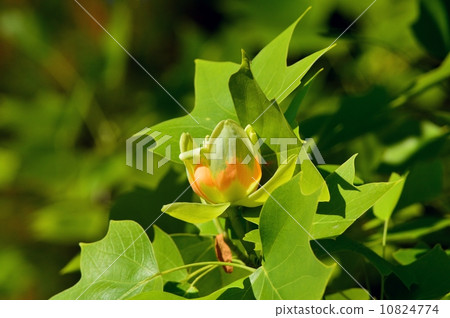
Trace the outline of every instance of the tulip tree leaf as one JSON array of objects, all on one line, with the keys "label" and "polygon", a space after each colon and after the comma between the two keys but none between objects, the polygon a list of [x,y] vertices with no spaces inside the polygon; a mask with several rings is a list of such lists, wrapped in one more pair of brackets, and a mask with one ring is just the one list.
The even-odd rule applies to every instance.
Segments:
[{"label": "tulip tree leaf", "polygon": [[[250,66],[250,62],[244,51],[242,57],[242,64],[238,72],[232,75],[229,82],[230,91],[239,120],[242,126],[252,125],[261,138],[296,138],[296,137],[279,106],[274,100],[270,101],[266,96],[254,78]],[[279,147],[270,143],[269,147],[276,151]]]},{"label": "tulip tree leaf", "polygon": [[214,204],[193,203],[187,202],[178,202],[162,206],[162,210],[163,212],[173,217],[181,220],[187,222],[195,224],[200,223],[204,223],[210,221],[219,216],[230,206],[230,203]]},{"label": "tulip tree leaf", "polygon": [[314,63],[324,54],[334,46],[331,46],[310,55],[297,62],[290,66],[287,66],[287,61],[289,46],[293,33],[297,25],[300,21],[311,8],[310,6],[297,20],[271,42],[260,51],[254,59],[252,63],[252,68],[254,77],[269,100],[275,100],[280,103],[299,85],[301,80]]},{"label": "tulip tree leaf", "polygon": [[129,298],[127,299],[134,300],[185,300],[187,299],[171,293],[160,291],[152,291],[148,292],[142,293],[140,294]]},{"label": "tulip tree leaf", "polygon": [[312,227],[313,218],[316,211],[323,185],[317,184],[315,191],[310,192],[311,188],[304,191],[302,185],[310,180],[301,180],[302,171],[291,180],[274,191],[262,208],[259,227],[262,245],[262,251],[264,258],[262,266],[250,276],[254,294],[257,299],[320,299],[323,295],[327,283],[330,277],[333,267],[326,266],[318,260],[311,249],[309,232]]},{"label": "tulip tree leaf", "polygon": [[256,229],[249,232],[244,236],[243,240],[254,243],[255,245],[254,251],[259,251],[262,249],[261,240],[259,233],[259,230]]},{"label": "tulip tree leaf", "polygon": [[109,299],[113,300],[131,297],[147,291],[162,291],[163,283],[161,276],[156,276],[152,279],[148,279],[160,272],[153,248],[144,230],[136,223],[132,221],[111,221],[108,232],[104,238],[98,242],[87,244],[81,243],[81,279],[76,285],[56,295],[52,299]]},{"label": "tulip tree leaf", "polygon": [[171,145],[171,160],[181,164],[181,162],[178,157],[180,152],[179,147],[179,141],[180,137],[183,132],[188,132],[195,138],[203,138],[211,133],[214,128],[221,120],[230,119],[238,121],[228,87],[229,77],[239,69],[239,65],[231,62],[216,62],[201,60],[196,60],[194,86],[195,84],[195,106],[190,116],[188,115],[163,122],[152,127],[150,133],[156,131],[161,132],[172,137],[162,146],[154,149],[154,152],[164,156],[166,145]]},{"label": "tulip tree leaf", "polygon": [[[158,227],[154,225],[154,239],[152,244],[157,261],[161,272],[166,270],[184,265],[182,257],[176,245],[170,236]],[[186,278],[187,274],[187,270],[183,269],[168,274],[163,276],[163,282],[172,281],[180,281]]]},{"label": "tulip tree leaf", "polygon": [[[242,118],[242,114],[237,115],[230,92],[229,83],[230,77],[239,70],[239,65],[231,62],[216,62],[201,60],[196,60],[194,86],[195,84],[195,107],[189,115],[169,120],[153,126],[149,134],[156,131],[172,137],[162,145],[152,150],[156,153],[164,157],[166,147],[170,145],[171,151],[170,161],[181,163],[178,157],[180,152],[178,143],[182,132],[189,132],[194,138],[202,138],[211,133],[217,123],[225,119],[231,119],[237,121]],[[330,47],[314,53],[288,67],[287,62],[287,54],[292,34],[302,16],[264,48],[255,58],[253,65],[256,81],[252,80],[253,87],[257,81],[262,89],[258,88],[258,94],[253,97],[261,98],[265,95],[270,100],[276,99],[278,104],[293,91],[300,83],[301,79],[320,56],[330,49]],[[274,113],[285,127],[282,133],[292,134],[288,131],[289,126],[284,118],[283,114],[274,103],[274,110],[268,110],[266,116]],[[247,108],[253,112],[260,109],[263,105],[256,105]],[[239,107],[238,112],[243,111],[244,107]],[[268,127],[275,127],[271,123]],[[267,135],[271,137],[276,137],[276,135]],[[273,117],[271,120],[277,122]],[[242,119],[241,124],[245,126]],[[262,126],[260,121],[258,125]]]},{"label": "tulip tree leaf", "polygon": [[444,81],[450,77],[450,53],[446,57],[440,66],[426,73],[420,75],[416,78],[413,81],[402,94],[393,101],[392,101],[391,105],[395,107],[403,104],[411,98]]},{"label": "tulip tree leaf", "polygon": [[393,173],[390,177],[389,182],[395,182],[395,185],[382,196],[376,203],[373,208],[375,216],[380,219],[384,221],[389,220],[400,198],[403,188],[405,182],[405,178],[402,178],[399,174]]},{"label": "tulip tree leaf", "polygon": [[325,300],[370,300],[370,296],[367,292],[366,290],[359,288],[353,288],[349,289],[338,292],[324,296]]},{"label": "tulip tree leaf", "polygon": [[412,30],[414,33],[415,37],[423,47],[427,49],[429,53],[439,58],[444,58],[450,50],[450,5],[448,1],[444,0],[418,0],[420,9],[418,17],[412,26]]},{"label": "tulip tree leaf", "polygon": [[231,300],[229,299],[236,300],[253,300],[255,299],[253,294],[252,287],[249,280],[247,276],[245,276],[208,295],[198,299],[203,300]]},{"label": "tulip tree leaf", "polygon": [[63,274],[67,274],[77,272],[81,271],[80,270],[80,254],[78,254],[72,258],[61,270],[60,273]]},{"label": "tulip tree leaf", "polygon": [[328,253],[334,255],[340,252],[347,251],[359,254],[369,261],[377,270],[380,274],[385,275],[392,273],[393,269],[392,265],[372,250],[364,245],[356,241],[350,239],[344,236],[340,236],[335,239],[328,239],[320,241],[320,246],[315,242],[311,242],[316,255],[320,258],[329,256]]},{"label": "tulip tree leaf", "polygon": [[314,74],[312,78],[310,79],[301,87],[299,89],[290,103],[284,114],[286,118],[286,119],[292,128],[294,128],[298,127],[296,120],[296,117],[302,103],[306,95],[314,78],[324,69],[322,68]]},{"label": "tulip tree leaf", "polygon": [[313,225],[312,234],[315,239],[333,237],[341,234],[357,219],[369,209],[387,192],[397,183],[402,182],[402,179],[395,182],[375,183],[366,184],[359,186],[355,186],[353,182],[355,178],[355,170],[354,163],[356,155],[354,155],[325,179],[330,193],[330,198],[329,202],[321,202],[314,218]]},{"label": "tulip tree leaf", "polygon": [[[435,247],[421,256],[416,261],[404,266],[397,266],[395,269],[395,274],[407,288],[403,288],[402,293],[396,295],[401,295],[402,299],[437,299],[442,297],[450,292],[450,275],[448,275],[450,268],[450,256],[443,250],[441,246],[437,245]],[[398,291],[399,286],[393,274],[388,277],[386,284],[386,292],[388,296]]]}]

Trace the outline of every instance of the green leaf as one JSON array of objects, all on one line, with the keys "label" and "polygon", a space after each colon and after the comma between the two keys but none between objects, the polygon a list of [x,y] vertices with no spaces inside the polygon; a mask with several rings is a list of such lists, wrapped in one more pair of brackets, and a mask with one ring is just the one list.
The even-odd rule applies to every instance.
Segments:
[{"label": "green leaf", "polygon": [[[180,164],[179,156],[179,148],[178,143],[182,132],[189,132],[193,137],[202,138],[211,133],[216,124],[222,120],[227,119],[238,120],[228,84],[231,76],[239,70],[239,65],[231,62],[215,62],[200,60],[196,60],[195,78],[194,82],[195,88],[195,107],[189,115],[169,120],[151,127],[150,133],[157,131],[172,137],[161,147],[155,148],[154,152],[160,155],[164,155],[166,146],[170,146],[172,152],[170,160]],[[299,19],[264,48],[255,58],[253,65],[256,81],[260,84],[265,95],[271,100],[276,98],[279,103],[299,85],[301,79],[318,58],[331,48],[330,47],[312,54],[291,66],[287,67],[287,56],[289,44],[292,34],[302,15]],[[284,116],[280,112],[281,118],[285,121]],[[271,83],[271,79],[277,80]],[[276,137],[271,135],[268,137]]]},{"label": "green leaf", "polygon": [[[154,252],[158,265],[160,271],[162,272],[166,270],[184,265],[182,257],[176,245],[170,236],[166,233],[156,226],[153,226],[154,230],[154,235],[153,246]],[[186,278],[187,274],[187,269],[183,269],[162,276],[164,282],[173,281],[180,281]]]},{"label": "green leaf", "polygon": [[258,251],[262,250],[261,238],[260,237],[259,231],[260,230],[256,229],[245,234],[243,240],[254,243],[255,245],[254,251]]},{"label": "green leaf", "polygon": [[371,183],[358,186],[352,185],[355,178],[355,170],[354,163],[356,155],[354,155],[325,179],[330,193],[330,201],[320,203],[313,222],[312,234],[315,239],[333,237],[341,234],[357,219],[371,207],[389,190],[397,183]]},{"label": "green leaf", "polygon": [[447,274],[450,272],[450,258],[440,246],[436,245],[433,249],[428,252],[411,264],[404,266],[398,266],[395,270],[395,275],[399,277],[406,286],[399,294],[399,287],[393,275],[389,276],[386,285],[386,291],[388,295],[400,297],[403,299],[438,299],[450,292],[450,275]]},{"label": "green leaf", "polygon": [[287,66],[287,61],[289,46],[293,32],[299,22],[311,8],[310,6],[297,20],[259,52],[252,62],[252,66],[254,77],[264,93],[269,100],[275,100],[280,103],[300,84],[301,80],[314,63],[324,54],[334,46],[331,46],[308,56],[290,66]]},{"label": "green leaf", "polygon": [[[215,223],[215,220],[214,220],[203,223],[195,224],[195,226],[200,230],[199,235],[204,236],[209,236],[207,235],[214,236],[221,233]],[[218,218],[217,221],[223,229],[225,226],[225,219],[223,218]]]},{"label": "green leaf", "polygon": [[148,291],[150,292],[145,292],[132,297],[126,299],[135,300],[185,300],[187,299],[171,293],[160,291]]},{"label": "green leaf", "polygon": [[80,261],[81,259],[80,254],[78,254],[70,260],[61,270],[60,273],[62,274],[66,274],[70,273],[79,272],[80,270]]},{"label": "green leaf", "polygon": [[203,138],[211,133],[219,121],[226,119],[230,119],[238,121],[228,87],[229,77],[239,69],[239,65],[231,62],[215,62],[200,60],[196,60],[196,64],[194,84],[195,86],[195,107],[190,116],[188,115],[163,122],[152,127],[152,132],[157,131],[172,137],[161,147],[154,149],[154,152],[164,156],[166,145],[171,145],[171,160],[178,163],[182,163],[178,157],[180,152],[179,147],[179,141],[180,137],[183,132],[188,132],[195,138]]},{"label": "green leaf", "polygon": [[392,254],[393,258],[401,265],[408,265],[414,262],[421,256],[430,250],[430,248],[425,244],[417,244],[419,245],[413,248],[401,249],[400,249],[396,251]]},{"label": "green leaf", "polygon": [[311,230],[313,217],[317,208],[321,187],[307,196],[302,190],[302,185],[307,180],[301,180],[302,171],[292,179],[292,180],[275,190],[272,195],[266,202],[263,207],[260,220],[260,234],[262,243],[264,259],[263,264],[257,271],[250,276],[254,294],[257,299],[320,299],[324,293],[325,287],[330,277],[333,267],[327,267],[318,260],[311,249],[308,232]]},{"label": "green leaf", "polygon": [[417,40],[427,49],[429,53],[439,58],[443,58],[450,50],[450,3],[446,0],[419,0],[420,6],[419,16],[412,26],[412,29]]},{"label": "green leaf", "polygon": [[292,128],[294,128],[298,126],[296,120],[297,115],[300,107],[309,89],[313,79],[324,69],[322,68],[313,75],[311,79],[300,88],[299,89],[295,96],[292,100],[285,112],[284,115],[286,119],[291,127]]},{"label": "green leaf", "polygon": [[412,167],[405,182],[404,186],[398,205],[399,209],[410,205],[414,203],[426,202],[439,195],[443,191],[444,175],[444,169],[443,162],[438,159],[430,161],[421,162]]},{"label": "green leaf", "polygon": [[[183,258],[185,264],[195,263],[205,261],[217,261],[214,244],[214,239],[209,236],[203,236],[187,234],[176,234],[171,235],[179,250]],[[235,268],[232,274],[225,273],[221,265],[209,273],[196,283],[195,287],[197,288],[199,297],[204,297],[237,280],[243,277],[248,277],[248,271],[241,269]]]},{"label": "green leaf", "polygon": [[[252,125],[260,138],[293,138],[297,139],[279,106],[275,101],[268,100],[266,96],[254,78],[250,66],[250,62],[244,51],[242,53],[242,63],[239,71],[231,76],[229,83],[229,87],[237,114],[240,122],[243,127],[249,124]],[[279,146],[269,143],[269,147],[276,151]]]},{"label": "green leaf", "polygon": [[340,236],[335,239],[328,239],[320,241],[320,246],[315,242],[311,243],[316,254],[319,258],[324,257],[329,257],[328,253],[334,254],[339,253],[343,251],[348,251],[353,252],[359,254],[365,258],[377,269],[380,274],[385,275],[392,273],[393,269],[392,265],[369,248],[362,244],[356,241],[350,239],[344,236]]},{"label": "green leaf", "polygon": [[370,300],[370,297],[366,290],[359,288],[353,288],[345,290],[342,291],[327,295],[325,297],[326,300]]},{"label": "green leaf", "polygon": [[178,202],[162,206],[162,210],[163,212],[170,215],[175,218],[191,223],[202,223],[210,221],[219,216],[230,206],[230,203],[216,204],[190,203],[186,202]]},{"label": "green leaf", "polygon": [[440,66],[426,73],[422,74],[415,79],[409,86],[404,93],[403,93],[390,103],[394,107],[400,106],[406,102],[412,97],[423,92],[431,87],[440,83],[450,77],[450,55],[449,53]]},{"label": "green leaf", "polygon": [[145,232],[137,223],[130,221],[111,221],[108,233],[103,239],[97,242],[88,244],[81,243],[81,279],[76,285],[56,295],[51,299],[118,299],[127,298],[148,291],[162,291],[162,278],[158,276],[148,279],[159,272],[158,266],[152,246]]},{"label": "green leaf", "polygon": [[323,178],[317,169],[314,165],[310,160],[304,160],[302,164],[302,173],[301,177],[302,181],[302,192],[307,195],[311,194],[315,192],[319,189],[321,189],[319,198],[319,202],[326,202],[330,200],[330,194]]},{"label": "green leaf", "polygon": [[253,293],[251,284],[248,277],[243,277],[226,286],[204,297],[198,298],[200,300],[243,300],[255,300]]},{"label": "green leaf", "polygon": [[[389,229],[387,236],[387,241],[392,243],[393,242],[397,242],[410,243],[416,241],[418,238],[437,231],[450,227],[450,219],[439,217],[427,216],[420,218],[414,219],[404,223],[399,224]],[[378,240],[382,237],[380,233],[377,233],[369,237],[369,240]]]},{"label": "green leaf", "polygon": [[390,177],[389,182],[395,182],[395,185],[380,198],[376,203],[373,208],[375,216],[381,220],[385,221],[389,220],[400,198],[402,192],[406,177],[402,177],[396,173],[392,173]]}]

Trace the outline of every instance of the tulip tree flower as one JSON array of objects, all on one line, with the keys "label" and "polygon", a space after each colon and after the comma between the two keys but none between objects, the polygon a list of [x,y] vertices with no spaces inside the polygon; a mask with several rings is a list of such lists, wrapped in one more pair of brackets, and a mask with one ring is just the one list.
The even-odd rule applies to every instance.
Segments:
[{"label": "tulip tree flower", "polygon": [[201,223],[209,221],[223,213],[230,206],[237,206],[256,207],[264,204],[272,191],[289,180],[293,175],[295,168],[296,156],[291,157],[286,164],[280,166],[272,177],[263,185],[259,187],[262,174],[258,140],[256,133],[249,124],[245,129],[232,120],[224,120],[218,123],[210,136],[206,136],[201,145],[198,145],[189,133],[184,133],[180,139],[180,158],[186,166],[187,176],[193,190],[201,198],[203,203],[175,203],[163,206],[162,211],[176,218],[193,223]]},{"label": "tulip tree flower", "polygon": [[[202,147],[194,149],[194,144],[192,138],[188,133],[184,133],[181,137],[180,144],[181,153],[180,158],[185,164],[188,178],[193,190],[202,198],[209,203],[223,203],[227,202],[234,203],[246,197],[255,191],[258,186],[262,175],[261,168],[258,158],[259,154],[252,151],[252,147],[248,134],[238,124],[231,120],[223,120],[215,128],[210,137],[206,137]],[[251,130],[251,126],[247,126],[247,130]]]}]

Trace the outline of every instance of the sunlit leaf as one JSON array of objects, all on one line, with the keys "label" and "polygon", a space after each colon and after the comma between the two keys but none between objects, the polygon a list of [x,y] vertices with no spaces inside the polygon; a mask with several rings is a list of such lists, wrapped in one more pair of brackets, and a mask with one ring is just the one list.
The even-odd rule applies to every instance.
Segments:
[{"label": "sunlit leaf", "polygon": [[264,258],[263,265],[254,273],[250,277],[256,299],[321,299],[333,267],[327,267],[318,260],[312,251],[309,243],[310,237],[308,233],[311,229],[314,215],[317,207],[322,187],[316,187],[315,193],[303,194],[301,183],[306,181],[301,179],[302,172],[290,181],[274,191],[272,195],[266,202],[261,213],[260,224],[260,233]]},{"label": "sunlit leaf", "polygon": [[56,295],[52,299],[117,299],[128,298],[147,291],[162,291],[163,284],[161,276],[155,276],[159,271],[153,248],[145,232],[137,223],[130,221],[111,221],[108,233],[103,239],[97,242],[88,244],[81,244],[81,279],[76,285]]},{"label": "sunlit leaf", "polygon": [[380,198],[375,204],[373,208],[375,216],[380,219],[384,221],[388,220],[392,214],[397,204],[402,192],[406,177],[402,177],[394,172],[390,177],[389,182],[395,182],[395,185]]},{"label": "sunlit leaf", "polygon": [[[158,265],[160,271],[162,272],[166,270],[184,265],[182,257],[176,245],[173,241],[171,237],[156,226],[153,226],[154,232],[154,239],[152,243],[154,252]],[[162,277],[164,282],[171,281],[180,281],[186,278],[187,274],[187,269],[183,269],[167,274]]]},{"label": "sunlit leaf", "polygon": [[230,203],[216,204],[190,203],[192,202],[177,202],[175,203],[169,204],[162,207],[162,211],[167,214],[175,218],[188,222],[196,224],[197,223],[202,223],[210,221],[219,216],[230,206]]}]

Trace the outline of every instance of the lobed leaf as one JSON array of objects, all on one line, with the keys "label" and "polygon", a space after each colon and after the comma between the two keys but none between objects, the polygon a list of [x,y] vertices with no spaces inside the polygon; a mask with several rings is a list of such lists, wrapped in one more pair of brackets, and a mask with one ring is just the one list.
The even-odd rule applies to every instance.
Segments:
[{"label": "lobed leaf", "polygon": [[108,232],[104,238],[98,242],[87,244],[81,243],[81,279],[76,285],[56,295],[51,299],[88,299],[95,300],[99,299],[112,300],[127,298],[149,291],[162,291],[163,281],[160,276],[153,276],[159,272],[157,261],[153,248],[145,232],[137,223],[130,221],[111,221]]}]

